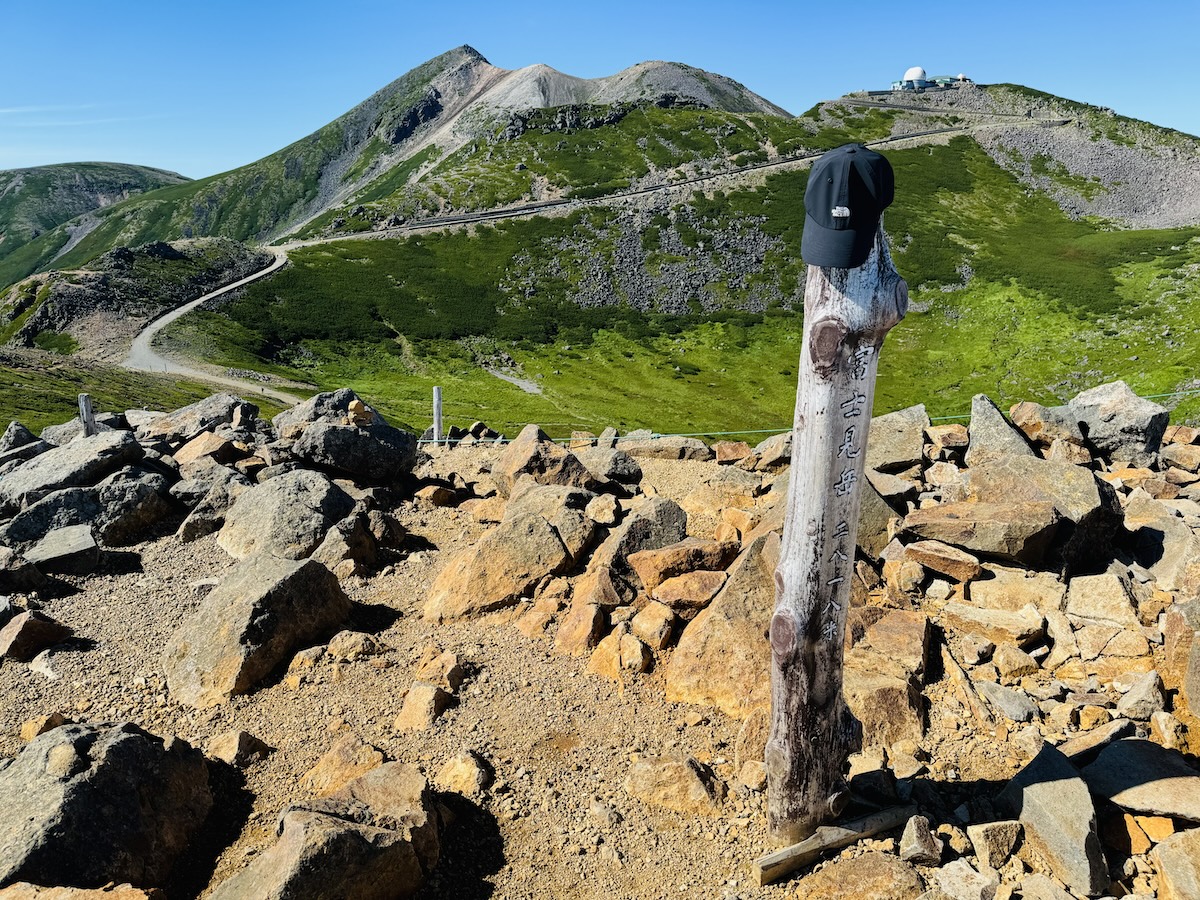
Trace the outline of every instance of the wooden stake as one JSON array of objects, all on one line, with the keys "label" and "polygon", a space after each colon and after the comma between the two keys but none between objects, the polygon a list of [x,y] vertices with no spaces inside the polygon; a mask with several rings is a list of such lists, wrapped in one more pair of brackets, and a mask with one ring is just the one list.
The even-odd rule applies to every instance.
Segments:
[{"label": "wooden stake", "polygon": [[898,827],[906,822],[917,810],[915,804],[882,810],[841,825],[819,827],[812,836],[803,841],[759,858],[752,863],[752,871],[759,886],[765,885],[817,861],[824,852],[843,848],[860,840]]},{"label": "wooden stake", "polygon": [[869,259],[855,270],[808,266],[789,490],[782,549],[776,576],[776,606],[770,626],[772,710],[765,760],[768,776],[768,829],[776,845],[794,844],[813,834],[819,825],[842,812],[849,796],[841,771],[859,736],[859,723],[850,715],[842,696],[843,639],[853,568],[860,497],[879,352],[887,332],[904,317],[908,301],[906,284],[894,269],[880,225]]},{"label": "wooden stake", "polygon": [[435,446],[439,446],[442,438],[442,403],[441,388],[436,386],[433,389],[433,440]]},{"label": "wooden stake", "polygon": [[97,434],[97,427],[90,395],[86,393],[82,393],[78,395],[78,405],[80,418],[85,436],[91,436]]}]

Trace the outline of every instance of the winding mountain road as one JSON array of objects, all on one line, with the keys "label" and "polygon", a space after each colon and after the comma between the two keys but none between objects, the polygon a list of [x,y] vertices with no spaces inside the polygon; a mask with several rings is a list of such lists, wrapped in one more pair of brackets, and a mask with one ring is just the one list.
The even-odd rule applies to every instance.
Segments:
[{"label": "winding mountain road", "polygon": [[[708,173],[668,184],[656,185],[590,199],[565,199],[541,201],[498,209],[429,218],[378,231],[293,241],[265,248],[275,257],[270,264],[257,272],[173,309],[151,322],[136,336],[122,365],[128,369],[160,374],[167,373],[228,386],[250,394],[259,393],[290,405],[301,401],[299,397],[255,382],[221,375],[159,355],[152,348],[152,341],[164,328],[205,302],[272,274],[287,262],[289,249],[353,240],[394,238],[402,235],[490,221],[539,215],[555,210],[565,211],[585,206],[618,204],[627,199],[664,191],[675,191],[708,181],[721,180],[763,170],[802,167],[822,155],[823,150],[754,164],[714,173]],[[973,131],[972,126],[952,126],[919,131],[867,142],[867,146],[884,146],[910,140]],[[489,373],[529,392],[540,393],[540,386],[490,369]],[[1041,127],[1066,124],[1066,121],[1026,120],[1028,124]],[[887,104],[860,100],[857,105],[887,106]]]},{"label": "winding mountain road", "polygon": [[233,387],[248,394],[259,393],[289,405],[300,402],[300,397],[250,381],[217,374],[160,355],[152,347],[153,340],[167,326],[206,302],[273,273],[287,262],[287,252],[282,248],[267,248],[273,257],[272,262],[261,270],[217,290],[210,292],[171,310],[148,323],[134,339],[122,366],[128,369],[159,374],[172,374]]}]

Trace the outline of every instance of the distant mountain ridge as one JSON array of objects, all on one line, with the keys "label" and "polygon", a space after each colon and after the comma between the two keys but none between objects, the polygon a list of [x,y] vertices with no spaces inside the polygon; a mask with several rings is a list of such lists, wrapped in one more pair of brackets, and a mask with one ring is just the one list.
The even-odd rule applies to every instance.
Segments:
[{"label": "distant mountain ridge", "polygon": [[177,173],[150,167],[108,162],[79,162],[0,171],[0,259],[36,237],[80,215],[115,204],[135,195],[169,185],[185,183],[188,179]]}]

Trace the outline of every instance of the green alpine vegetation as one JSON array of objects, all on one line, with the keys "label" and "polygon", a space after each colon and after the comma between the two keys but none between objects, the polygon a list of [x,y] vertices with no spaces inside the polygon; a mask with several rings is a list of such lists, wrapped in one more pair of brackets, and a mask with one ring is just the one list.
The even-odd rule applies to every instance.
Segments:
[{"label": "green alpine vegetation", "polygon": [[[690,432],[749,431],[786,426],[792,406],[799,330],[800,244],[805,171],[771,174],[759,187],[702,195],[646,218],[639,243],[643,275],[670,255],[710,273],[710,287],[723,279],[711,247],[716,238],[754,228],[772,243],[754,277],[694,299],[694,310],[681,315],[619,302],[586,307],[576,303],[591,258],[612,271],[616,243],[632,223],[612,209],[388,241],[340,242],[293,251],[291,268],[249,288],[241,298],[199,321],[182,320],[174,337],[185,345],[204,334],[206,351],[223,364],[256,367],[330,388],[347,383],[414,427],[425,423],[431,386],[444,386],[449,414],[506,428],[536,420],[557,431],[611,424]],[[1114,230],[1067,217],[1048,197],[1032,193],[965,135],[940,145],[890,151],[899,200],[884,216],[897,266],[910,284],[912,309],[884,350],[876,409],[881,412],[924,401],[934,416],[962,414],[979,391],[1009,403],[1024,399],[1058,403],[1084,388],[1116,377],[1152,394],[1191,388],[1200,362],[1200,288],[1185,274],[1200,263],[1200,229]],[[489,375],[479,367],[504,358],[543,392],[530,395]],[[777,303],[761,312],[741,311],[765,283]],[[1179,405],[1178,414],[1194,418],[1200,406],[1194,398]]]}]

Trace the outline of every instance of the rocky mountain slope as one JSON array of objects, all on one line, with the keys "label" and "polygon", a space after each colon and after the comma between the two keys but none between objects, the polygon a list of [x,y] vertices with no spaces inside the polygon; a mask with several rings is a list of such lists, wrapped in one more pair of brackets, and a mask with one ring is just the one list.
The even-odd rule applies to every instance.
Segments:
[{"label": "rocky mountain slope", "polygon": [[0,897],[39,896],[20,884],[126,885],[124,897],[267,897],[611,897],[829,898],[875,896],[1187,897],[1200,876],[1200,720],[1200,431],[1168,425],[1167,411],[1114,383],[1083,393],[1058,409],[1022,403],[1007,416],[979,395],[968,424],[933,425],[920,405],[873,421],[845,640],[845,695],[863,730],[863,750],[850,758],[851,815],[900,809],[897,827],[838,850],[774,885],[758,885],[748,863],[766,852],[763,761],[769,622],[788,475],[787,433],[756,446],[637,434],[576,435],[568,451],[531,426],[505,446],[480,422],[453,447],[423,452],[348,391],[324,394],[267,422],[245,401],[219,395],[171,413],[104,414],[90,438],[76,421],[33,435],[12,425],[0,445],[0,619],[0,787],[10,800],[0,811]]},{"label": "rocky mountain slope", "polygon": [[0,260],[10,255],[23,245],[73,218],[114,204],[159,187],[184,183],[189,180],[175,173],[147,167],[115,163],[85,162],[0,171]]},{"label": "rocky mountain slope", "polygon": [[229,239],[207,238],[191,241],[155,242],[132,249],[118,248],[93,261],[86,270],[56,271],[19,282],[0,297],[0,341],[17,346],[38,347],[79,354],[81,358],[119,360],[126,352],[133,337],[142,326],[165,311],[261,269],[272,257]]}]

